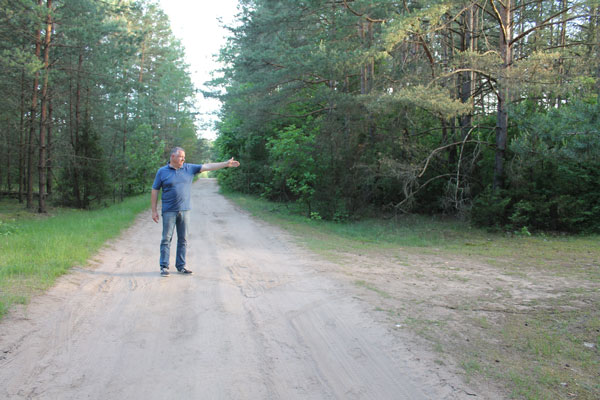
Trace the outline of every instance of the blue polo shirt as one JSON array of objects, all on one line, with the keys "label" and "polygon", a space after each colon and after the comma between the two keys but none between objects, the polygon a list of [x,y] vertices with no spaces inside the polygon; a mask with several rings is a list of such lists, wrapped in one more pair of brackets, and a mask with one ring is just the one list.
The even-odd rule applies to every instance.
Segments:
[{"label": "blue polo shirt", "polygon": [[180,169],[174,169],[168,163],[157,171],[155,179],[152,188],[156,190],[162,189],[162,213],[169,212],[185,211],[191,209],[191,185],[195,174],[200,173],[202,166],[201,164],[190,164],[184,163]]}]

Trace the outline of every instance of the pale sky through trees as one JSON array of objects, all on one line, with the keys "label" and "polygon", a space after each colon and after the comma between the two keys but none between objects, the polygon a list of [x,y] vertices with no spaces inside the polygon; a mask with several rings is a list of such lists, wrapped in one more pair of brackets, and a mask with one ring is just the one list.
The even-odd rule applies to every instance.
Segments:
[{"label": "pale sky through trees", "polygon": [[[229,25],[233,20],[237,12],[237,0],[221,0],[208,2],[188,0],[160,0],[161,7],[169,17],[174,35],[181,40],[185,48],[186,58],[193,81],[197,88],[203,88],[203,83],[211,79],[211,71],[217,69],[218,65],[213,58],[224,43],[224,38],[227,33],[221,26],[220,20]],[[202,137],[212,140],[216,135],[212,126],[217,117],[211,114],[219,109],[220,103],[212,99],[206,99],[198,93],[197,104],[200,112],[199,121],[199,132]]]}]

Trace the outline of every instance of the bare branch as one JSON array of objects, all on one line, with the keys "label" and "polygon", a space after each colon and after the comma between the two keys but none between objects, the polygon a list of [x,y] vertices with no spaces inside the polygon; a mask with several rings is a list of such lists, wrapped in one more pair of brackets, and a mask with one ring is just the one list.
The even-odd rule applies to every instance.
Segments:
[{"label": "bare branch", "polygon": [[293,115],[289,114],[273,113],[269,113],[272,115],[279,116],[277,117],[296,118],[303,118],[316,114],[326,111],[329,111],[336,108],[335,106],[331,107],[326,107],[316,110],[303,114]]},{"label": "bare branch", "polygon": [[553,19],[570,10],[572,8],[569,7],[553,15],[542,21],[540,25],[537,25],[531,28],[526,30],[511,40],[510,45],[514,44],[514,43],[530,33],[536,30],[546,26],[552,25],[556,23],[560,23],[568,21],[582,17],[580,16],[575,16],[559,22],[551,23],[549,22]]},{"label": "bare branch", "polygon": [[491,81],[496,82],[496,79],[493,77],[488,73],[484,71],[472,68],[460,68],[462,69],[457,69],[445,74],[443,74],[432,80],[427,86],[428,87],[429,87],[438,80],[440,79],[447,78],[458,73],[465,72],[474,72],[479,74],[487,78]]},{"label": "bare branch", "polygon": [[[494,0],[490,0],[490,4],[491,3],[495,13],[495,15],[497,19],[500,24],[500,28],[501,28],[505,43],[508,43],[508,35],[507,28],[503,23],[502,18],[495,4]],[[501,0],[500,3],[502,4]]]},{"label": "bare branch", "polygon": [[365,14],[361,14],[351,8],[348,4],[347,0],[343,0],[343,3],[346,9],[347,9],[353,14],[359,17],[364,17],[366,20],[370,22],[381,23],[387,22],[387,20],[385,19],[374,19],[368,16],[365,16]]},{"label": "bare branch", "polygon": [[[462,144],[463,145],[466,143],[482,143],[481,141],[477,140],[463,140],[463,141],[451,143],[437,148],[433,150],[427,158],[424,166],[422,170],[417,176],[417,177],[421,178],[426,171],[426,170],[431,159],[434,155],[440,151],[450,147]],[[466,134],[465,139],[469,138]],[[470,134],[471,130],[469,133]]]},{"label": "bare branch", "polygon": [[286,66],[279,64],[278,64],[265,60],[262,61],[266,64],[264,65],[272,66],[278,69],[285,69],[286,67]]},{"label": "bare branch", "polygon": [[422,185],[415,191],[413,192],[403,200],[394,206],[396,209],[400,209],[403,205],[411,199],[423,188],[433,181],[444,177],[452,176],[455,174],[449,173],[448,174],[444,174],[436,176],[432,178],[431,178]]}]

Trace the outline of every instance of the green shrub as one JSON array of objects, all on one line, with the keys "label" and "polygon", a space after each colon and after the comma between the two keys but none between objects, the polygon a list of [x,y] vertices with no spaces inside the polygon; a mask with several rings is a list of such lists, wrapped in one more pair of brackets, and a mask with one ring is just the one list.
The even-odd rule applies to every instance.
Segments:
[{"label": "green shrub", "polygon": [[505,226],[507,222],[508,207],[511,200],[504,192],[494,192],[489,186],[483,193],[474,200],[473,206],[471,212],[471,218],[472,222],[479,226],[485,226],[498,229]]},{"label": "green shrub", "polygon": [[472,221],[478,225],[499,227],[513,231],[524,227],[535,230],[572,232],[600,232],[600,136],[598,108],[595,104],[578,102],[545,112],[534,111],[526,104],[514,110],[513,119],[518,131],[510,146],[512,157],[507,166],[507,188],[494,194],[489,189],[476,196],[472,210]]}]

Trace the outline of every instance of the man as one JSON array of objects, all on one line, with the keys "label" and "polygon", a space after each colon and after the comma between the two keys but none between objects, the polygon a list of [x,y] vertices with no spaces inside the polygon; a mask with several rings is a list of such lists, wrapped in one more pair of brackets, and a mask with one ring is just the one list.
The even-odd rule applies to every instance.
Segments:
[{"label": "man", "polygon": [[169,276],[169,267],[170,245],[175,227],[177,231],[177,249],[175,266],[180,273],[192,275],[192,271],[186,268],[186,254],[187,238],[190,218],[189,213],[191,208],[190,199],[191,186],[194,175],[202,172],[216,170],[229,167],[237,167],[241,164],[232,158],[226,162],[203,164],[185,164],[185,151],[179,147],[174,147],[171,152],[169,163],[158,170],[152,188],[151,198],[152,218],[155,222],[159,223],[159,215],[157,211],[158,193],[162,187],[163,192],[162,197],[162,210],[163,222],[162,237],[160,247],[160,272],[163,277]]}]

